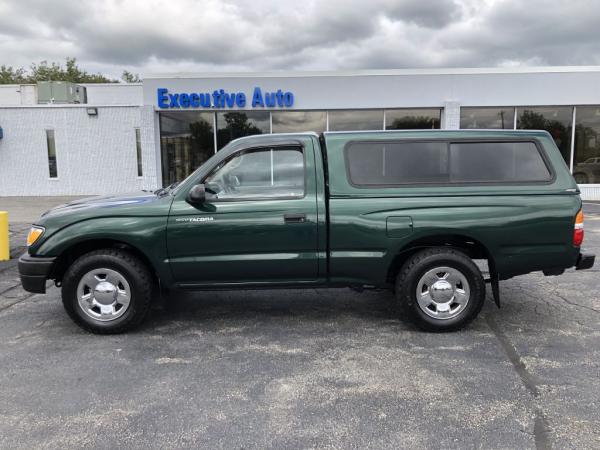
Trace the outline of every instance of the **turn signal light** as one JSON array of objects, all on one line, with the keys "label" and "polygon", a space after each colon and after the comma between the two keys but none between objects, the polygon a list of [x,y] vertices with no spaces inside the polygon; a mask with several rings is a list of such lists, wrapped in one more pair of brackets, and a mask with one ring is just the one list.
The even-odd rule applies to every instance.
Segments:
[{"label": "turn signal light", "polygon": [[44,231],[44,228],[40,227],[33,226],[30,230],[27,237],[27,246],[31,246],[32,245],[40,238]]},{"label": "turn signal light", "polygon": [[584,217],[582,209],[580,209],[576,216],[575,220],[573,240],[573,245],[577,247],[581,246],[584,238]]}]

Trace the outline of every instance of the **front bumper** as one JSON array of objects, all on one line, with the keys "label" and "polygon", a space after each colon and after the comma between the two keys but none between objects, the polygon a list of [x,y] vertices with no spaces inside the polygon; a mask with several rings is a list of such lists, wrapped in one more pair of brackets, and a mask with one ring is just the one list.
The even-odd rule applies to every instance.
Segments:
[{"label": "front bumper", "polygon": [[21,283],[24,289],[29,292],[38,293],[46,293],[46,282],[51,272],[56,258],[52,257],[34,257],[26,253],[19,258],[18,267]]},{"label": "front bumper", "polygon": [[595,260],[595,255],[589,254],[580,253],[577,262],[575,266],[577,271],[578,270],[583,270],[592,268],[594,264]]}]

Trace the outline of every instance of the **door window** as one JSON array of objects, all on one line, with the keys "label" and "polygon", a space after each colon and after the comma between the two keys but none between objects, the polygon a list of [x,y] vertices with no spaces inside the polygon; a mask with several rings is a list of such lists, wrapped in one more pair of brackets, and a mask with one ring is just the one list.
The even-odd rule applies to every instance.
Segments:
[{"label": "door window", "polygon": [[285,148],[275,148],[255,149],[238,153],[233,157],[221,163],[204,181],[207,191],[214,194],[218,200],[240,200],[280,198],[300,198],[304,197],[305,183],[304,157],[300,147],[287,147]]}]

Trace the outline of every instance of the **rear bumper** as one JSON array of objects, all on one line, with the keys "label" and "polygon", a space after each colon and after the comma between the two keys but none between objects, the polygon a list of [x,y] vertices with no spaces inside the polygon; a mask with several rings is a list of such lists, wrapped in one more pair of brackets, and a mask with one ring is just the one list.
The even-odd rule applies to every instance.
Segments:
[{"label": "rear bumper", "polygon": [[19,258],[18,267],[21,283],[24,289],[29,292],[38,293],[46,293],[46,281],[51,272],[56,258],[52,257],[36,257],[25,254]]},{"label": "rear bumper", "polygon": [[594,264],[595,260],[595,255],[589,254],[580,253],[577,262],[575,266],[577,271],[578,270],[583,270],[592,268]]}]

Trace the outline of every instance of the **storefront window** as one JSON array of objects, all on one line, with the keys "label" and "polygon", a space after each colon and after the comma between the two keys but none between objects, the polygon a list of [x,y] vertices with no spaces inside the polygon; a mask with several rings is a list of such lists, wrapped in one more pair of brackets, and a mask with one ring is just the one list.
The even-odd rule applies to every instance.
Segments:
[{"label": "storefront window", "polygon": [[576,112],[575,146],[573,174],[578,184],[596,183],[600,183],[600,106],[578,106]]},{"label": "storefront window", "polygon": [[572,128],[572,117],[573,107],[518,107],[518,114],[517,129],[547,130],[550,133],[561,152],[563,157],[568,165],[570,161],[571,132]]},{"label": "storefront window", "polygon": [[266,134],[270,133],[270,113],[262,111],[254,111],[244,112],[232,111],[230,112],[220,112],[216,114],[217,134],[217,148],[219,150],[232,140],[240,137],[259,134]]},{"label": "storefront window", "polygon": [[383,130],[383,110],[336,110],[334,111],[329,111],[329,131],[343,131],[366,130]]},{"label": "storefront window", "polygon": [[187,111],[183,112],[160,112],[160,126],[163,187],[171,184],[182,180],[214,154],[214,114],[210,112],[198,112]]},{"label": "storefront window", "polygon": [[435,109],[409,109],[387,110],[385,111],[386,120],[385,129],[388,130],[413,129],[440,129],[441,110],[437,108]]},{"label": "storefront window", "polygon": [[482,108],[467,107],[461,108],[460,115],[460,129],[514,129],[514,120],[515,108]]},{"label": "storefront window", "polygon": [[272,114],[272,133],[278,133],[301,132],[306,132],[310,131],[319,133],[326,130],[326,112],[322,111],[274,111]]}]

